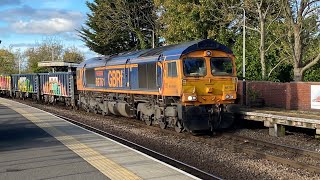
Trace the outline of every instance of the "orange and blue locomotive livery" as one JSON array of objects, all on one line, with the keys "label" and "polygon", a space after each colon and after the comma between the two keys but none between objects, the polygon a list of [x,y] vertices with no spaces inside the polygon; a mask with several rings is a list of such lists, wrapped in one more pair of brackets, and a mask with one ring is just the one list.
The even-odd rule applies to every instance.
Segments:
[{"label": "orange and blue locomotive livery", "polygon": [[235,57],[230,49],[223,45],[212,40],[200,40],[176,45],[172,45],[145,50],[124,53],[113,56],[107,56],[90,59],[82,63],[77,69],[78,105],[87,110],[106,115],[111,114],[129,117],[135,117],[145,122],[149,125],[154,124],[159,124],[161,128],[174,127],[176,131],[180,132],[185,129],[189,131],[206,130],[212,130],[223,127],[226,123],[232,117],[228,107],[234,104],[236,98],[237,82],[235,63]]}]

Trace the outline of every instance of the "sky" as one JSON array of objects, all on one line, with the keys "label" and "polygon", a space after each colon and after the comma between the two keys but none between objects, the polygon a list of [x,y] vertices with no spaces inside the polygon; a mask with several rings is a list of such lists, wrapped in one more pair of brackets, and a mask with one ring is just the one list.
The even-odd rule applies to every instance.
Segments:
[{"label": "sky", "polygon": [[[76,47],[85,54],[86,59],[96,56],[96,54],[88,49],[80,39],[76,30],[80,28],[84,23],[87,17],[86,14],[90,12],[86,5],[86,0],[0,0],[0,39],[2,42],[0,48],[7,48],[10,46],[14,49],[20,48],[22,51],[30,47],[35,47],[37,43],[42,41],[47,38],[53,38],[61,40],[64,47],[74,46]],[[88,0],[91,2],[94,0]]]}]

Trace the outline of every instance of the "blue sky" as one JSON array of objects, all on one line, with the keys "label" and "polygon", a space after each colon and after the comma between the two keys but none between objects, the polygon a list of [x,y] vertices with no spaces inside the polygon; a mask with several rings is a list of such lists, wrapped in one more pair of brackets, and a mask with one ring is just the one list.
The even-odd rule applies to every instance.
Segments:
[{"label": "blue sky", "polygon": [[87,17],[86,15],[89,11],[85,2],[88,0],[0,0],[0,39],[2,42],[0,48],[7,48],[11,45],[14,49],[19,48],[23,50],[29,47],[35,47],[37,42],[39,42],[48,37],[53,37],[62,41],[64,47],[75,46],[85,54],[86,58],[89,58],[96,55],[87,48],[77,35],[76,29],[79,29]]}]

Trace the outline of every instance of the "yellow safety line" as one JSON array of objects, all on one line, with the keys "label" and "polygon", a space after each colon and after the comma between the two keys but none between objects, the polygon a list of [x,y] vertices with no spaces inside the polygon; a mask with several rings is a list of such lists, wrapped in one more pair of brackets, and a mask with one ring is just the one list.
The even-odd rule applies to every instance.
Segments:
[{"label": "yellow safety line", "polygon": [[86,145],[80,142],[74,138],[59,130],[49,124],[38,118],[29,113],[21,108],[15,107],[7,103],[1,101],[0,98],[0,103],[11,108],[44,130],[66,146],[85,160],[109,178],[112,179],[130,179],[134,180],[143,179],[138,176],[132,172],[126,169],[92,149]]}]

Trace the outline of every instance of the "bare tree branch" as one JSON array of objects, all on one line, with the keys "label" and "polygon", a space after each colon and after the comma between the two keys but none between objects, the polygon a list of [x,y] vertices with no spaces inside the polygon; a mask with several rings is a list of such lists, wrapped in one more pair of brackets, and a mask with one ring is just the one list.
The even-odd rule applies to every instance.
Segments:
[{"label": "bare tree branch", "polygon": [[245,28],[255,31],[261,33],[261,31],[255,28],[252,28],[248,26],[245,26]]},{"label": "bare tree branch", "polygon": [[269,28],[273,23],[274,22],[277,20],[282,12],[282,10],[280,10],[277,14],[275,18],[270,22],[266,29],[268,31]]},{"label": "bare tree branch", "polygon": [[316,56],[318,57],[316,57],[312,60],[306,65],[302,68],[302,72],[303,72],[310,68],[314,65],[318,63],[320,59],[320,53]]},{"label": "bare tree branch", "polygon": [[309,6],[314,3],[319,3],[319,0],[314,0],[309,2],[305,5],[308,6]]},{"label": "bare tree branch", "polygon": [[309,7],[308,9],[304,9],[307,10],[303,12],[302,16],[305,17],[314,11],[317,10],[319,11],[320,7],[320,6],[316,6],[312,8]]},{"label": "bare tree branch", "polygon": [[286,36],[285,34],[279,37],[271,43],[270,44],[265,51],[267,52],[272,46],[273,45],[279,40]]},{"label": "bare tree branch", "polygon": [[288,57],[284,58],[281,60],[272,68],[268,74],[268,76],[269,78],[271,74],[284,60],[288,59],[286,58]]}]

